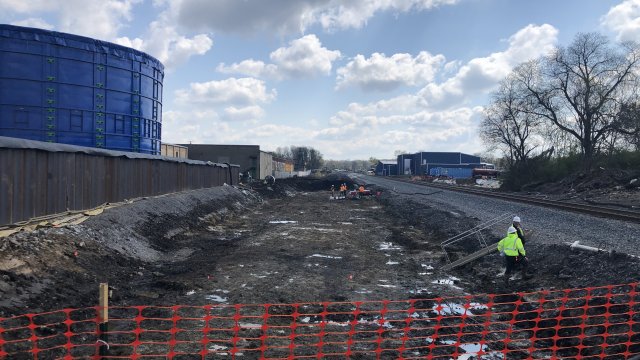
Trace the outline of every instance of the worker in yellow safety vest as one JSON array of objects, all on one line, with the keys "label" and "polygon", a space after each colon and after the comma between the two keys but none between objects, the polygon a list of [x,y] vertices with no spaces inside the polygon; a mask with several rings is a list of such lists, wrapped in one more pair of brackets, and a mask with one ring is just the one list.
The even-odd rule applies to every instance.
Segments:
[{"label": "worker in yellow safety vest", "polygon": [[513,223],[512,226],[516,229],[518,237],[519,237],[524,247],[525,243],[526,245],[525,233],[523,229],[521,224],[521,220],[519,216],[515,216],[513,219]]},{"label": "worker in yellow safety vest", "polygon": [[527,271],[528,261],[524,247],[521,240],[518,236],[516,228],[512,226],[510,226],[506,237],[500,240],[497,246],[498,251],[505,256],[506,264],[506,270],[504,276],[504,281],[505,285],[508,285],[511,273],[517,266],[521,266],[523,278],[528,278]]}]

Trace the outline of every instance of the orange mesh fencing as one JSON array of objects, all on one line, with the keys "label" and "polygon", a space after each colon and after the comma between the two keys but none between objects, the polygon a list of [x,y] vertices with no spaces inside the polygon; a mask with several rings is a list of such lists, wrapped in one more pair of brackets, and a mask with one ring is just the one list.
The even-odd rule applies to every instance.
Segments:
[{"label": "orange mesh fencing", "polygon": [[508,359],[541,358],[625,359],[640,353],[638,283],[621,285],[523,293],[472,295],[457,297],[383,301],[333,302],[253,305],[157,306],[110,307],[108,329],[101,330],[98,317],[100,308],[69,309],[0,319],[0,358],[23,359],[255,359],[349,358],[366,359]]}]

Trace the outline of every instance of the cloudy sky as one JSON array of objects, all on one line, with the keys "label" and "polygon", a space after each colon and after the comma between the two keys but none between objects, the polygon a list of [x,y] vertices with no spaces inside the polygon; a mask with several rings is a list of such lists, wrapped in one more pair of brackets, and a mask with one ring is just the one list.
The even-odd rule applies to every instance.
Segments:
[{"label": "cloudy sky", "polygon": [[277,146],[310,145],[319,150],[329,159],[393,158],[394,151],[459,151],[474,153],[484,151],[476,131],[487,96],[501,79],[518,63],[546,53],[556,45],[568,44],[578,32],[599,31],[616,40],[640,39],[640,0],[241,0],[0,0],[0,22],[55,30],[93,37],[136,48],[160,59],[166,65],[162,141],[176,143],[259,144],[263,150],[274,150]]}]

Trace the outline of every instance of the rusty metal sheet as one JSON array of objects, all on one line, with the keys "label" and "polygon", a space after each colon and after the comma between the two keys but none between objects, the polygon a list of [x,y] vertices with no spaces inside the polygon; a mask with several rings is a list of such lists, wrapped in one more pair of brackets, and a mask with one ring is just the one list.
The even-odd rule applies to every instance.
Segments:
[{"label": "rusty metal sheet", "polygon": [[12,148],[0,147],[0,220],[0,224],[9,224],[40,216],[64,212],[68,210],[83,210],[92,208],[107,202],[117,202],[137,197],[159,195],[174,192],[239,183],[239,167],[235,165],[209,164],[184,161],[167,161],[161,158],[102,156],[96,153],[55,151],[30,147]]}]

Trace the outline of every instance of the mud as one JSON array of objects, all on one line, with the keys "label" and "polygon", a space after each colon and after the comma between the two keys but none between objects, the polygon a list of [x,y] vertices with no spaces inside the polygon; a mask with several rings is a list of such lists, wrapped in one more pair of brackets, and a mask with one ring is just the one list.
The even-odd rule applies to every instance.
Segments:
[{"label": "mud", "polygon": [[[87,307],[96,305],[99,282],[108,282],[113,290],[112,305],[245,304],[426,298],[438,296],[454,296],[470,293],[504,293],[545,289],[592,286],[636,281],[640,268],[638,259],[621,254],[574,252],[565,246],[543,245],[533,237],[526,245],[534,278],[525,280],[516,275],[508,288],[501,284],[502,259],[495,253],[447,273],[438,270],[447,262],[439,242],[480,223],[477,219],[467,218],[460,214],[398,198],[390,189],[367,187],[382,195],[354,200],[331,200],[329,186],[352,181],[342,176],[317,179],[292,179],[271,185],[255,184],[249,189],[226,187],[149,199],[112,209],[80,225],[16,234],[0,241],[0,316],[46,311],[70,307]],[[475,245],[465,244],[453,250],[453,255],[461,256],[474,250]]]}]

